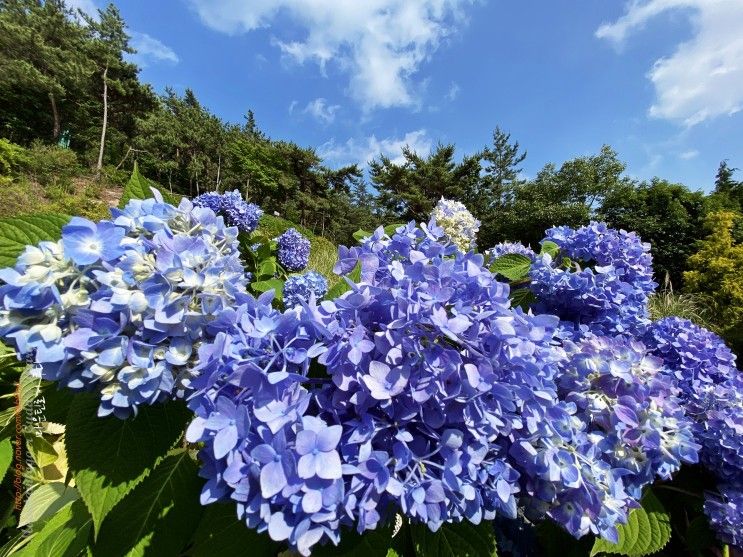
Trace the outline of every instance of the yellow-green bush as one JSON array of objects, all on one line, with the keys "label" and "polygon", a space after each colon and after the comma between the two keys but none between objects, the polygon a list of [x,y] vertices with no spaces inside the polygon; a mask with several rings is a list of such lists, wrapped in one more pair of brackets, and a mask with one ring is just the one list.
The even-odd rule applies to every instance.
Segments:
[{"label": "yellow-green bush", "polygon": [[688,260],[688,270],[683,274],[687,291],[707,294],[714,302],[714,319],[720,326],[728,340],[739,349],[743,347],[743,246],[735,241],[733,233],[737,221],[741,219],[741,215],[726,211],[709,213],[705,221],[705,228],[708,232],[708,236],[700,242],[698,250]]}]

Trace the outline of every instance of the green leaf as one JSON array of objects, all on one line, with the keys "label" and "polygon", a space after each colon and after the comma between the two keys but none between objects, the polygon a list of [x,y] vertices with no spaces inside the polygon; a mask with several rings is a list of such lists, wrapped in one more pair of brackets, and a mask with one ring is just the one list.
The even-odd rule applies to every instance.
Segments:
[{"label": "green leaf", "polygon": [[111,512],[109,520],[103,526],[92,550],[94,556],[171,556],[180,555],[190,536],[199,523],[203,510],[199,502],[199,496],[202,485],[197,473],[198,469],[186,450],[178,450],[165,458],[140,485],[130,492],[122,502]]},{"label": "green leaf", "polygon": [[403,223],[396,223],[398,224],[393,224],[387,225],[384,227],[384,231],[388,236],[392,236],[396,231],[396,230],[401,227],[406,225]]},{"label": "green leaf", "polygon": [[536,297],[529,288],[520,288],[516,289],[512,289],[510,295],[512,307],[520,307],[526,311],[532,303],[536,301]]},{"label": "green leaf", "polygon": [[[234,503],[214,503],[206,507],[192,539],[192,545],[185,553],[190,557],[211,557],[217,555],[221,557],[243,557],[249,553],[250,557],[274,557],[280,553],[281,544],[275,542],[265,533],[259,534],[253,529],[248,528],[244,521],[238,520]],[[245,548],[250,548],[248,553]]]},{"label": "green leaf", "polygon": [[60,238],[62,228],[69,220],[68,216],[56,214],[40,214],[36,215],[0,218],[0,268],[8,267],[15,265],[17,258],[24,250],[27,245],[35,245],[42,241],[55,241]]},{"label": "green leaf", "polygon": [[696,556],[705,554],[716,542],[716,537],[710,526],[706,516],[702,515],[691,521],[685,532],[685,543],[687,548],[691,554]]},{"label": "green leaf", "polygon": [[335,546],[330,543],[313,548],[313,557],[386,557],[396,554],[391,547],[393,530],[390,524],[370,531],[366,531],[362,534],[358,534],[354,529],[342,529],[339,546]]},{"label": "green leaf", "polygon": [[274,296],[276,300],[281,301],[283,297],[283,290],[284,282],[280,279],[271,279],[252,283],[249,286],[255,291],[261,293],[266,292],[270,290],[274,290]]},{"label": "green leaf", "polygon": [[50,442],[42,436],[33,433],[27,436],[27,446],[34,460],[39,468],[43,468],[52,464],[57,460],[59,456]]},{"label": "green leaf", "polygon": [[528,273],[531,266],[531,260],[526,256],[518,254],[507,254],[498,258],[491,264],[490,269],[491,272],[500,274],[509,279],[515,281],[524,278]]},{"label": "green leaf", "polygon": [[82,501],[77,500],[61,508],[44,526],[41,531],[34,535],[32,541],[19,552],[15,554],[19,557],[76,557],[86,548],[92,520]]},{"label": "green leaf", "polygon": [[559,251],[559,246],[554,242],[547,240],[541,243],[541,249],[540,254],[547,254],[554,258]]},{"label": "green leaf", "polygon": [[178,205],[180,201],[178,197],[164,190],[155,183],[141,175],[139,171],[137,162],[135,162],[132,174],[128,182],[124,188],[121,199],[119,204],[119,208],[124,208],[131,199],[146,199],[154,197],[151,190],[153,188],[159,191],[163,197],[164,201],[173,205]]},{"label": "green leaf", "polygon": [[18,527],[44,520],[49,518],[54,515],[63,507],[75,500],[79,499],[79,494],[76,489],[61,482],[52,482],[54,483],[43,484],[32,491],[24,505],[19,518]]},{"label": "green leaf", "polygon": [[666,546],[671,536],[670,516],[665,510],[662,504],[651,491],[647,490],[641,501],[642,507],[631,511],[627,524],[618,527],[619,535],[619,542],[615,544],[602,539],[597,539],[591,552],[591,556],[603,553],[618,554],[630,557],[640,557],[658,552]]},{"label": "green leaf", "polygon": [[491,522],[483,521],[478,526],[466,521],[458,524],[445,524],[436,532],[431,532],[426,525],[416,525],[412,527],[412,534],[416,555],[420,557],[497,557],[497,551],[495,535]]},{"label": "green leaf", "polygon": [[277,263],[275,258],[270,257],[261,261],[260,260],[256,273],[256,278],[260,280],[273,278],[276,273],[278,269]]},{"label": "green leaf", "polygon": [[13,446],[11,443],[10,439],[3,439],[0,443],[0,482],[2,481],[9,468],[12,461],[13,453]]},{"label": "green leaf", "polygon": [[353,233],[353,238],[357,240],[358,241],[360,241],[367,237],[372,235],[372,233],[364,230],[360,229]]},{"label": "green leaf", "polygon": [[99,418],[97,414],[98,396],[89,394],[80,394],[75,396],[67,418],[66,448],[69,467],[72,472],[81,496],[91,513],[97,534],[106,515],[138,484],[145,478],[181,436],[189,417],[189,412],[182,403],[176,402],[161,405],[141,407],[136,417],[123,420],[113,417]]}]

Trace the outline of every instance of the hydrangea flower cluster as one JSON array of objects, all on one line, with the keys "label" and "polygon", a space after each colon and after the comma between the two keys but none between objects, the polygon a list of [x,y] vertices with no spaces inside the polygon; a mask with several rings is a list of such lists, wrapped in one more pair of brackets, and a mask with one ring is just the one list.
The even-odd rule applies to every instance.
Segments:
[{"label": "hydrangea flower cluster", "polygon": [[464,252],[475,249],[476,245],[477,234],[479,230],[480,223],[461,202],[446,199],[442,197],[433,209],[431,216],[444,231],[451,242],[460,250]]},{"label": "hydrangea flower cluster", "polygon": [[490,249],[485,252],[487,263],[491,263],[503,255],[513,254],[522,255],[528,258],[533,262],[537,259],[537,254],[529,247],[517,242],[502,242],[495,245]]},{"label": "hydrangea flower cluster", "polygon": [[306,238],[294,228],[289,228],[277,238],[278,248],[277,256],[280,263],[288,272],[296,272],[301,271],[306,268],[309,262],[310,252],[310,241]]},{"label": "hydrangea flower cluster", "polygon": [[140,405],[156,403],[172,395],[181,396],[190,389],[191,367],[199,345],[210,338],[209,324],[234,303],[238,295],[245,292],[247,278],[239,258],[236,228],[229,228],[209,209],[195,207],[186,199],[176,208],[158,199],[132,200],[123,210],[113,209],[113,221],[94,222],[75,217],[63,228],[61,240],[27,247],[14,268],[0,270],[0,278],[4,283],[0,290],[0,335],[14,343],[19,356],[31,357],[40,376],[75,390],[95,390],[101,394],[99,414],[126,417]]},{"label": "hydrangea flower cluster", "polygon": [[743,488],[735,484],[730,485],[724,485],[719,488],[719,494],[707,494],[704,506],[704,510],[713,528],[722,542],[743,549]]},{"label": "hydrangea flower cluster", "polygon": [[283,300],[286,307],[292,307],[299,305],[303,302],[309,302],[313,294],[316,300],[320,300],[328,291],[328,281],[323,275],[315,271],[310,271],[301,275],[293,275],[287,278],[284,284],[283,291]]},{"label": "hydrangea flower cluster", "polygon": [[643,338],[646,345],[652,348],[654,354],[663,359],[664,363],[672,372],[677,385],[681,390],[681,396],[687,406],[687,412],[699,415],[705,412],[710,401],[710,395],[716,385],[735,379],[738,375],[735,356],[718,335],[687,320],[676,317],[668,317],[652,323]]},{"label": "hydrangea flower cluster", "polygon": [[[565,342],[567,356],[557,377],[558,393],[563,406],[552,409],[549,422],[537,426],[547,432],[538,443],[520,449],[520,460],[540,470],[526,490],[535,498],[530,503],[530,512],[544,511],[576,537],[591,532],[616,542],[616,524],[626,522],[628,512],[641,497],[642,489],[657,477],[668,479],[685,463],[696,463],[699,446],[694,442],[691,422],[685,417],[683,407],[674,399],[672,382],[662,371],[662,361],[649,356],[641,343],[626,338],[590,337],[577,343]],[[554,492],[554,480],[557,476],[564,479],[559,492]]]},{"label": "hydrangea flower cluster", "polygon": [[257,228],[259,220],[264,211],[257,205],[245,201],[238,189],[234,191],[222,193],[214,192],[210,192],[202,194],[193,199],[193,204],[196,206],[209,208],[217,214],[223,216],[227,225],[231,227],[236,227],[242,232],[251,233]]},{"label": "hydrangea flower cluster", "polygon": [[572,324],[573,328],[579,335],[588,330],[595,334],[640,334],[649,323],[648,298],[654,291],[657,285],[653,280],[652,261],[649,244],[643,243],[635,233],[611,229],[603,223],[592,222],[588,225],[575,229],[563,226],[548,230],[546,239],[555,243],[560,247],[560,256],[571,259],[571,268],[555,264],[549,256],[538,258],[531,268],[532,290],[540,302],[535,307],[538,311],[557,314],[566,325]]},{"label": "hydrangea flower cluster", "polygon": [[670,377],[678,387],[688,414],[695,419],[695,435],[702,448],[700,455],[701,463],[720,480],[719,494],[707,493],[705,509],[710,521],[722,540],[735,545],[742,545],[743,511],[743,490],[739,487],[743,473],[743,381],[736,367],[736,358],[720,337],[704,328],[684,319],[669,317],[653,323],[646,332],[644,340],[656,355],[664,360]]},{"label": "hydrangea flower cluster", "polygon": [[[203,503],[225,498],[237,501],[238,514],[248,525],[307,554],[317,542],[337,542],[342,524],[362,532],[376,527],[396,511],[435,530],[446,522],[493,520],[496,516],[516,518],[518,506],[528,506],[532,514],[548,514],[577,536],[591,531],[616,540],[616,524],[625,521],[642,487],[656,476],[667,477],[684,461],[695,461],[696,453],[683,413],[656,375],[656,359],[645,360],[642,346],[608,338],[571,347],[570,358],[556,342],[559,319],[548,315],[532,315],[510,305],[508,288],[483,267],[484,256],[458,250],[433,221],[428,225],[405,224],[390,237],[380,228],[354,248],[341,248],[337,271],[344,275],[360,263],[362,280],[337,300],[303,304],[282,313],[270,307],[270,295],[248,300],[220,322],[216,340],[200,349],[199,377],[190,404],[197,416],[187,433],[189,441],[202,443]],[[568,383],[556,383],[566,369],[572,370],[568,379],[584,396],[567,400]],[[637,400],[636,415],[624,405]],[[598,401],[607,403],[601,414]]]}]

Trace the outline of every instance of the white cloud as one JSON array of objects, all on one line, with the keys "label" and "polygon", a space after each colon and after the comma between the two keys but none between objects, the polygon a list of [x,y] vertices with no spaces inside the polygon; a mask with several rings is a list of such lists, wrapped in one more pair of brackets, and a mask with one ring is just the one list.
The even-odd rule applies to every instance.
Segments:
[{"label": "white cloud", "polygon": [[64,0],[67,7],[77,12],[78,9],[97,20],[98,20],[98,9],[95,3],[91,0]]},{"label": "white cloud", "polygon": [[348,91],[366,110],[397,106],[416,106],[419,102],[416,97],[413,76],[447,36],[451,34],[464,19],[463,8],[478,0],[191,0],[203,22],[211,28],[225,33],[234,34],[269,27],[274,19],[281,14],[289,17],[304,30],[305,36],[299,40],[279,37],[274,41],[283,53],[299,63],[316,62],[322,70],[331,62],[350,74]]},{"label": "white cloud", "polygon": [[649,116],[680,122],[689,127],[709,119],[738,112],[743,104],[743,3],[739,0],[633,0],[628,5],[625,14],[615,22],[601,25],[596,32],[597,37],[609,40],[620,46],[632,32],[642,28],[650,19],[670,10],[685,9],[690,14],[695,36],[679,45],[671,56],[658,59],[647,75],[655,86],[656,98],[649,110]]},{"label": "white cloud", "polygon": [[679,157],[683,160],[690,160],[695,158],[699,155],[699,151],[694,149],[686,151],[685,151],[679,154]]},{"label": "white cloud", "polygon": [[[322,123],[329,124],[334,121],[336,113],[340,109],[340,105],[328,105],[326,99],[322,98],[317,98],[307,104],[302,113],[308,114],[312,116]],[[296,105],[290,108],[290,112],[291,112]]]},{"label": "white cloud", "polygon": [[461,90],[460,86],[456,83],[452,82],[448,91],[446,97],[449,101],[454,101],[458,96]]},{"label": "white cloud", "polygon": [[176,53],[169,47],[157,39],[145,33],[131,31],[131,45],[137,51],[134,57],[140,65],[146,66],[149,61],[153,60],[157,62],[167,62],[177,64],[180,60]]},{"label": "white cloud", "polygon": [[394,138],[394,137],[378,139],[373,135],[362,140],[349,139],[344,143],[338,144],[333,139],[320,146],[318,152],[323,159],[343,163],[357,163],[361,165],[365,165],[380,154],[389,157],[393,163],[403,163],[402,148],[407,146],[419,154],[426,155],[432,150],[432,140],[428,137],[425,129],[419,129],[405,134],[402,138]]}]

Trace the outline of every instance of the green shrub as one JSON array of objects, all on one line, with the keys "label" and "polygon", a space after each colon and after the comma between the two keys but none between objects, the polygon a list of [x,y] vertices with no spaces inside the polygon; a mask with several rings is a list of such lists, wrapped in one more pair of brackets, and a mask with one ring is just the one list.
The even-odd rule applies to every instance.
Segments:
[{"label": "green shrub", "polygon": [[3,138],[0,141],[0,175],[10,175],[17,172],[28,164],[28,155],[26,149]]},{"label": "green shrub", "polygon": [[77,156],[73,151],[55,146],[46,145],[36,141],[28,151],[29,158],[27,167],[30,178],[44,186],[60,186],[64,188],[70,187],[73,178],[81,173],[81,168]]}]

